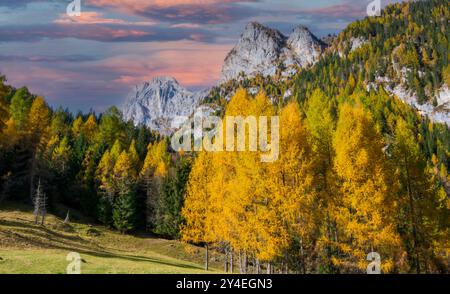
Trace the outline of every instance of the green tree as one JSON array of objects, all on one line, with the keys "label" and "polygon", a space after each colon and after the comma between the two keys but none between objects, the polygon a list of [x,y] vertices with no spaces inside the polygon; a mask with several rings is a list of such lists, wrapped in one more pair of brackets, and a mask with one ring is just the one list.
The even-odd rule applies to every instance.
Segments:
[{"label": "green tree", "polygon": [[137,175],[132,165],[129,154],[125,151],[123,151],[117,160],[116,165],[115,163],[113,174],[114,184],[117,194],[113,207],[113,221],[114,227],[123,233],[129,232],[135,228],[136,218],[135,220],[136,212],[136,185]]},{"label": "green tree", "polygon": [[16,91],[16,92],[12,98],[10,106],[10,113],[15,123],[16,127],[20,130],[24,129],[33,100],[32,101],[31,95],[28,91],[28,89],[24,87]]},{"label": "green tree", "polygon": [[180,228],[183,219],[181,213],[182,208],[184,204],[184,197],[186,185],[188,180],[191,167],[189,159],[181,157],[177,163],[175,170],[175,175],[172,177],[167,177],[164,181],[162,186],[161,193],[156,210],[157,215],[156,220],[155,232],[162,235],[168,236],[172,238],[180,238]]}]

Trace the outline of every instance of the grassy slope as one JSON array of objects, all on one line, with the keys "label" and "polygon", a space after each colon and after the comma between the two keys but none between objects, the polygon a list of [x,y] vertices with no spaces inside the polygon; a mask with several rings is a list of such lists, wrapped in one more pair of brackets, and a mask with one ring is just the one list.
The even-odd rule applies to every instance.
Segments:
[{"label": "grassy slope", "polygon": [[[79,222],[73,222],[68,225],[64,224],[62,220],[52,215],[47,217],[45,226],[34,225],[32,211],[26,207],[9,204],[0,206],[0,274],[5,273],[65,273],[68,263],[65,258],[69,252],[80,252],[83,261],[81,267],[82,273],[88,274],[97,273],[205,273],[202,266],[204,253],[203,249],[192,246],[185,245],[177,241],[164,240],[147,235],[130,236],[117,233],[101,226],[93,226]],[[212,272],[219,272],[213,268],[220,268],[219,256],[212,255]]]}]

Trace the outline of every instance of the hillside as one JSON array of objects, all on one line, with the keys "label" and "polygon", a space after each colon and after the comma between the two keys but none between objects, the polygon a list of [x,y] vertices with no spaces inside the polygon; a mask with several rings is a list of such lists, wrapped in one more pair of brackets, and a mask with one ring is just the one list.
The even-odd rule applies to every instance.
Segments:
[{"label": "hillside", "polygon": [[[69,252],[78,252],[83,260],[81,267],[82,273],[88,274],[101,273],[133,273],[137,274],[150,273],[204,273],[203,264],[204,249],[154,237],[148,234],[134,235],[123,235],[102,226],[92,225],[78,221],[64,224],[63,220],[53,215],[47,215],[45,226],[35,225],[32,211],[26,206],[8,203],[1,206],[0,215],[0,274],[10,273],[48,273],[52,274],[65,273],[68,263],[65,258]],[[212,267],[220,268],[219,255],[212,258]],[[210,273],[219,272],[213,268]]]}]

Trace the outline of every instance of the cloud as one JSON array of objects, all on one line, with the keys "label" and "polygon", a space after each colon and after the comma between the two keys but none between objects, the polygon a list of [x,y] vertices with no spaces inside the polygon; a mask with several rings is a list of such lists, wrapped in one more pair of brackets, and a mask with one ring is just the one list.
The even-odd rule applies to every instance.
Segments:
[{"label": "cloud", "polygon": [[41,40],[46,38],[51,39],[74,38],[88,40],[93,40],[103,42],[139,42],[162,41],[170,41],[186,39],[207,42],[212,42],[214,38],[213,32],[207,31],[200,28],[189,29],[183,28],[170,28],[159,26],[154,26],[150,27],[146,26],[128,25],[105,25],[77,23],[71,24],[57,23],[55,24],[29,25],[19,26],[4,26],[0,27],[0,42],[7,42],[16,41],[29,42]]},{"label": "cloud", "polygon": [[155,22],[147,21],[129,21],[117,18],[109,18],[103,17],[103,13],[96,12],[92,11],[88,12],[89,11],[85,11],[79,16],[70,16],[66,14],[61,14],[59,18],[54,21],[54,23],[61,24],[111,24],[122,25],[145,26],[151,26],[156,24]]},{"label": "cloud", "polygon": [[258,2],[258,0],[144,0],[87,0],[88,4],[94,7],[111,9],[132,15],[142,16],[153,20],[164,21],[174,23],[211,24],[215,24],[226,23],[247,18],[259,14],[260,10],[253,7],[240,5],[246,3]]},{"label": "cloud", "polygon": [[15,62],[45,62],[49,63],[68,62],[81,62],[94,61],[99,59],[91,56],[81,55],[73,55],[55,56],[33,55],[29,56],[17,55],[0,55],[0,61]]},{"label": "cloud", "polygon": [[335,18],[355,18],[362,17],[366,16],[366,3],[363,1],[359,1],[361,2],[357,4],[345,3],[337,4],[325,7],[315,9],[311,9],[304,12],[306,12],[318,16],[323,16]]},{"label": "cloud", "polygon": [[31,3],[56,3],[59,1],[57,0],[1,0],[0,3],[0,7],[6,7],[13,8],[24,7]]},{"label": "cloud", "polygon": [[122,48],[120,44],[114,44],[115,55],[103,58],[73,55],[63,56],[56,56],[41,55],[28,57],[24,56],[0,55],[0,60],[2,64],[2,73],[7,75],[9,82],[18,87],[25,85],[34,93],[45,96],[53,106],[61,106],[68,107],[74,111],[80,109],[87,112],[91,107],[100,112],[111,105],[121,105],[132,86],[150,80],[156,76],[164,75],[173,76],[183,85],[193,89],[205,88],[216,83],[219,78],[222,62],[232,46],[224,45],[199,43],[192,41],[172,41],[170,42],[138,43],[130,49]]},{"label": "cloud", "polygon": [[[221,67],[226,55],[231,49],[232,45],[207,44],[190,41],[178,41],[164,44],[161,43],[157,46],[148,47],[145,45],[135,54],[123,54],[102,60],[94,63],[97,69],[106,72],[111,72],[117,74],[113,82],[121,84],[128,89],[137,84],[151,79],[156,76],[173,76],[182,84],[189,87],[200,88],[206,87],[216,83],[220,76]],[[141,52],[147,52],[146,58],[142,57]]]},{"label": "cloud", "polygon": [[[320,8],[310,9],[305,10],[306,13],[309,13],[315,16],[320,16],[332,18],[335,20],[338,19],[345,19],[352,20],[362,18],[367,16],[367,7],[373,0],[360,1],[362,0],[340,0],[339,3],[326,6]],[[403,2],[400,0],[381,0],[380,2],[383,7],[391,3]]]}]

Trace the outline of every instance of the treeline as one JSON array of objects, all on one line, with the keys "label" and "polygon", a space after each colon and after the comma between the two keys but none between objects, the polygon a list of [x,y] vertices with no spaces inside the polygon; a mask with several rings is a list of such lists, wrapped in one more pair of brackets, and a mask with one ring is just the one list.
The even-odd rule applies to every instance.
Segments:
[{"label": "treeline", "polygon": [[[447,166],[439,163],[436,156],[428,163],[421,147],[423,140],[412,121],[421,120],[408,106],[384,93],[367,93],[359,88],[337,101],[327,96],[320,90],[316,90],[301,107],[294,101],[288,102],[281,108],[274,106],[264,93],[253,97],[241,88],[229,102],[225,114],[235,116],[280,115],[280,159],[273,163],[261,163],[259,152],[201,152],[195,160],[189,179],[183,214],[186,221],[182,228],[183,240],[219,250],[232,260],[237,260],[242,272],[325,273],[362,273],[366,271],[368,252],[378,252],[382,257],[381,268],[384,273],[418,272],[448,272],[450,259],[450,201],[444,187],[450,179],[447,173]],[[388,105],[397,114],[389,116],[388,125],[393,134],[383,135],[381,125],[375,117],[379,114],[370,107],[377,104]],[[450,149],[447,141],[445,147],[447,158]]]},{"label": "treeline", "polygon": [[83,214],[126,233],[138,229],[151,229],[158,233],[172,237],[178,236],[178,229],[174,229],[181,222],[180,217],[183,190],[190,164],[190,159],[170,154],[166,141],[142,126],[138,127],[123,121],[120,111],[115,106],[98,116],[94,113],[73,115],[70,111],[59,108],[53,111],[46,103],[43,98],[30,94],[26,88],[15,89],[5,84],[6,80],[3,76],[0,81],[0,202],[5,200],[21,201],[32,204],[39,180],[48,199],[49,209],[64,216],[67,211],[61,211],[63,206],[80,210]]}]

